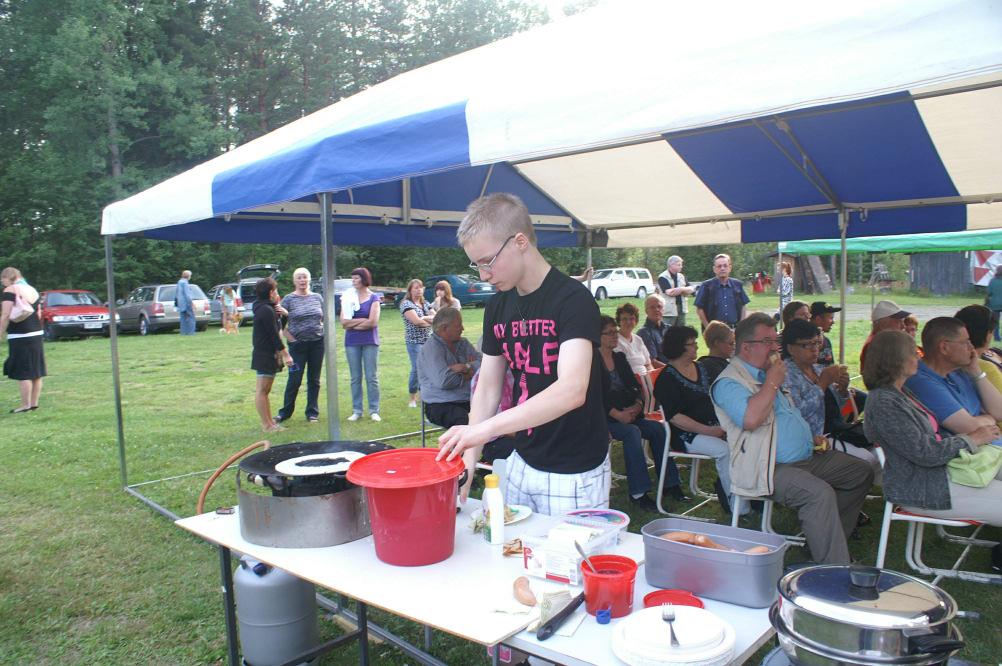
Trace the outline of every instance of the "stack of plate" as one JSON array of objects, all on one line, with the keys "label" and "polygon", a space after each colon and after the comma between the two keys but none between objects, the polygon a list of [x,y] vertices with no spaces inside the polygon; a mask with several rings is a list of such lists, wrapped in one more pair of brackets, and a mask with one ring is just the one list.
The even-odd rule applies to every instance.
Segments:
[{"label": "stack of plate", "polygon": [[674,630],[680,646],[673,649],[670,643],[668,627],[662,618],[661,607],[651,607],[634,613],[618,622],[613,631],[612,648],[617,657],[630,666],[651,666],[669,664],[690,664],[696,666],[716,666],[729,663],[733,657],[736,635],[732,626],[705,609],[687,606],[674,606],[675,613]]}]

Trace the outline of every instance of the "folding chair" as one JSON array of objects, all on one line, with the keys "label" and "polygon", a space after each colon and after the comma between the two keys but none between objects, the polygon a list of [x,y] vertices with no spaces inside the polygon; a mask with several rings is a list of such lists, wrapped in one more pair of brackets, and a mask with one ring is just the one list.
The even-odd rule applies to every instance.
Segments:
[{"label": "folding chair", "polygon": [[[905,547],[905,559],[910,568],[921,574],[934,576],[931,584],[936,585],[944,578],[956,579],[979,583],[1002,584],[1002,574],[967,571],[960,568],[974,546],[993,548],[998,542],[976,538],[985,525],[973,520],[939,518],[927,516],[907,511],[889,501],[885,501],[876,565],[879,569],[884,567],[891,526],[894,521],[907,522],[907,529]],[[949,569],[938,568],[927,565],[922,558],[924,530],[926,524],[935,525],[939,536],[945,540],[965,546],[960,555]],[[973,527],[973,532],[968,536],[955,535],[946,531],[946,527],[962,528]],[[873,446],[882,466],[886,464],[885,454],[879,446]]]},{"label": "folding chair", "polygon": [[740,515],[740,508],[743,500],[751,501],[755,500],[759,500],[763,502],[763,507],[761,519],[760,530],[765,533],[772,534],[783,537],[789,544],[797,546],[804,546],[806,540],[802,532],[795,534],[784,534],[776,531],[772,524],[774,500],[764,497],[756,497],[746,496],[735,493],[733,494],[734,500],[732,510],[731,527],[738,527],[738,523]]},{"label": "folding chair", "polygon": [[[701,460],[713,460],[711,456],[680,452],[670,451],[671,427],[660,407],[657,412],[646,417],[661,422],[666,431],[666,438],[658,475],[658,485],[656,499],[657,508],[660,513],[673,517],[706,522],[717,522],[713,519],[696,516],[692,514],[710,502],[717,500],[716,495],[701,490],[698,485],[699,467]],[[690,460],[689,469],[689,489],[692,497],[701,501],[680,514],[670,512],[664,508],[662,496],[666,478],[667,465],[669,458]]]}]

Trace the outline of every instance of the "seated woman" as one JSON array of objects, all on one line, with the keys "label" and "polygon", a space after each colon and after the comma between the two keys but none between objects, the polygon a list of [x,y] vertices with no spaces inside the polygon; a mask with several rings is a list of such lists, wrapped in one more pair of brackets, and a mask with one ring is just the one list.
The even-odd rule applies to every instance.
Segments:
[{"label": "seated woman", "polygon": [[652,359],[642,338],[634,332],[639,320],[639,309],[629,302],[616,309],[616,322],[619,328],[616,350],[624,354],[634,374],[643,376],[662,366],[662,362],[656,359]]},{"label": "seated woman", "polygon": [[707,325],[703,332],[704,341],[708,348],[708,354],[699,358],[698,362],[707,373],[709,383],[713,383],[719,375],[727,366],[735,351],[735,338],[733,330],[725,323],[714,320]]},{"label": "seated woman", "polygon": [[958,311],[954,316],[964,323],[975,351],[979,358],[979,368],[986,373],[986,377],[995,388],[1002,392],[1002,357],[991,348],[992,337],[995,329],[995,324],[992,311],[982,305],[969,305]]},{"label": "seated woman", "polygon": [[[875,335],[867,354],[868,361],[862,377],[869,390],[865,427],[867,436],[882,447],[886,457],[883,486],[885,498],[908,510],[934,517],[975,520],[1002,527],[1002,471],[984,488],[975,488],[953,483],[948,476],[947,464],[963,450],[974,452],[1000,436],[998,425],[985,425],[966,435],[940,437],[938,421],[904,387],[905,381],[917,372],[918,360],[914,340],[902,331],[884,331]],[[999,545],[993,551],[993,563],[1002,559]]]},{"label": "seated woman", "polygon": [[[782,342],[787,372],[783,387],[789,394],[794,404],[810,427],[812,434],[819,443],[829,433],[825,426],[825,392],[831,390],[845,399],[848,395],[849,376],[844,366],[834,365],[824,368],[817,363],[821,345],[819,328],[808,321],[794,319],[782,331]],[[870,451],[843,440],[839,446],[845,448],[845,452],[868,462],[874,470],[875,475],[879,478],[880,466],[876,456]]]},{"label": "seated woman", "polygon": [[[698,334],[694,328],[687,326],[674,326],[667,330],[662,343],[662,353],[669,361],[655,383],[654,393],[672,427],[670,445],[672,450],[711,456],[714,460],[718,476],[716,487],[720,503],[725,512],[730,513],[731,500],[730,485],[730,456],[725,432],[719,423],[709,393],[711,382],[708,371],[696,359]],[[726,325],[722,324],[728,331],[733,342],[733,333]]]},{"label": "seated woman", "polygon": [[784,329],[792,321],[798,319],[806,321],[810,321],[810,306],[805,302],[797,300],[793,300],[784,306],[781,312],[781,318]]},{"label": "seated woman", "polygon": [[[662,460],[667,432],[661,423],[643,418],[641,394],[641,389],[624,354],[615,350],[618,337],[617,322],[605,314],[601,318],[601,340],[599,350],[602,367],[603,400],[607,416],[609,431],[613,438],[623,442],[629,492],[631,503],[649,511],[657,511],[657,503],[646,494],[653,486],[648,471],[641,440],[648,439],[656,461]],[[681,489],[677,466],[669,458],[664,493],[680,501],[688,501]]]}]

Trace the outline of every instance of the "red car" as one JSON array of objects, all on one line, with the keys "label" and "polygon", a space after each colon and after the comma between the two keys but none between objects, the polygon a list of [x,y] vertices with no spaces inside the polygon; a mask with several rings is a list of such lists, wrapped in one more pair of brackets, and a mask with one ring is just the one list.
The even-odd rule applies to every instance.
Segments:
[{"label": "red car", "polygon": [[100,334],[106,336],[110,335],[108,309],[93,292],[84,290],[50,290],[42,292],[40,314],[43,324],[45,340],[55,340],[62,337],[75,337]]}]

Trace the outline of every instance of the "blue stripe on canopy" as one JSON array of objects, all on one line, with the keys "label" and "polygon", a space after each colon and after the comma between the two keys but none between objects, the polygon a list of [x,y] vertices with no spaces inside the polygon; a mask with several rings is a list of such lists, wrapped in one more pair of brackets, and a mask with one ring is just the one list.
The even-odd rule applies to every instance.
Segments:
[{"label": "blue stripe on canopy", "polygon": [[274,156],[218,174],[212,182],[212,205],[214,214],[219,215],[260,206],[264,202],[276,203],[322,191],[335,191],[367,184],[395,180],[412,173],[449,169],[469,165],[469,143],[464,102],[346,132],[312,138]]},{"label": "blue stripe on canopy", "polygon": [[[320,245],[320,227],[314,216],[301,216],[301,220],[254,219],[251,214],[246,214],[227,222],[217,218],[145,231],[142,236],[160,240],[233,243],[305,244]],[[428,229],[420,224],[413,225],[334,222],[333,243],[338,245],[456,247],[455,226],[439,225]],[[576,247],[582,244],[581,234],[566,228],[542,228],[536,227],[538,245],[543,248]]]},{"label": "blue stripe on canopy", "polygon": [[[822,190],[828,186],[837,201],[846,203],[958,196],[958,192],[940,158],[914,103],[903,95],[876,97],[870,106],[832,105],[783,116],[791,131],[783,132],[772,118],[754,124],[740,124],[688,135],[665,136],[670,144],[721,202],[733,213],[825,204],[829,201]],[[966,210],[964,205],[869,212],[865,220],[851,219],[848,236],[855,237],[929,231],[956,231],[966,228]],[[837,218],[833,215],[802,215],[763,221],[746,219],[742,221],[742,242],[754,242],[839,237]],[[801,149],[822,179],[812,183],[800,169],[815,173],[803,160]]]}]

